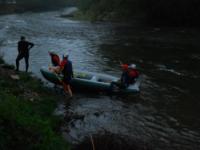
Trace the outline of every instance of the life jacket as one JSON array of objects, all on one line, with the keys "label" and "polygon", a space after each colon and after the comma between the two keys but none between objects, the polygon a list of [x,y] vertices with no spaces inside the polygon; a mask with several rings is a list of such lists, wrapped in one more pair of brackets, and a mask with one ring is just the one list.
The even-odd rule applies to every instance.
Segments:
[{"label": "life jacket", "polygon": [[135,69],[131,69],[128,73],[129,77],[133,78],[137,78],[139,76],[139,72]]},{"label": "life jacket", "polygon": [[139,73],[136,69],[132,69],[128,71],[128,84],[132,84],[136,81],[134,80],[139,77]]}]

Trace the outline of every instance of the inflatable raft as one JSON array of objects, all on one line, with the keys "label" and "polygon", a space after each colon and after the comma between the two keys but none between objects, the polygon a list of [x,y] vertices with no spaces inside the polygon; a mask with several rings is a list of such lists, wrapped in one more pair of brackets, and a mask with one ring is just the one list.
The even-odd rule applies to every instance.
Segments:
[{"label": "inflatable raft", "polygon": [[[84,89],[88,89],[101,91],[122,92],[135,93],[140,91],[140,79],[137,79],[135,83],[131,85],[128,86],[128,88],[122,88],[124,89],[114,87],[110,85],[114,82],[116,82],[120,79],[119,78],[109,75],[102,74],[83,71],[79,71],[75,70],[74,73],[74,77],[71,82],[72,89],[73,88]],[[44,78],[52,83],[57,84],[61,84],[60,81],[61,81],[63,77],[62,75],[58,75],[48,70],[48,68],[44,67],[43,66],[40,70]]]}]

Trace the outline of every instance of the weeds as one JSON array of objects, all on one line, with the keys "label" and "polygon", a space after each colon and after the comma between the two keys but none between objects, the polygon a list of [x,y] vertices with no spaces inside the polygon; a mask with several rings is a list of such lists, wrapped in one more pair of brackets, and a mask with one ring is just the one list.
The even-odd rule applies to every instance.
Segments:
[{"label": "weeds", "polygon": [[13,149],[30,150],[53,150],[57,149],[62,150],[69,150],[69,145],[59,134],[59,129],[60,125],[63,121],[60,117],[54,116],[53,113],[57,105],[57,97],[54,93],[43,86],[42,82],[37,79],[30,76],[29,74],[21,73],[18,74],[20,78],[19,80],[12,80],[9,75],[15,73],[13,70],[8,69],[4,69],[0,66],[0,128],[0,149],[7,150]]}]

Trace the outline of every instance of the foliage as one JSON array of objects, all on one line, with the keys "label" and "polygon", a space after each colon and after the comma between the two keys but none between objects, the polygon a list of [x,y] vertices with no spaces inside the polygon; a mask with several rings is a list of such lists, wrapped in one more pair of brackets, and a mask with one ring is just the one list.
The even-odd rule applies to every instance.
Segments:
[{"label": "foliage", "polygon": [[59,117],[52,115],[54,110],[56,106],[56,102],[57,98],[49,89],[43,87],[41,82],[35,79],[24,73],[20,73],[20,81],[15,81],[10,79],[6,74],[9,74],[9,72],[3,74],[4,70],[0,69],[0,88],[1,86],[0,95],[0,149],[7,150],[15,149],[26,150],[53,150],[57,149],[62,150],[68,150],[69,148],[68,144],[64,141],[62,137],[58,135],[58,127],[62,121]]},{"label": "foliage", "polygon": [[67,2],[66,0],[44,0],[46,1],[38,0],[16,0],[16,3],[19,8],[19,9],[30,10],[39,10],[48,9],[62,7],[66,6]]},{"label": "foliage", "polygon": [[113,18],[117,18],[120,20],[124,18],[129,21],[135,16],[139,15],[144,16],[147,21],[153,23],[169,25],[199,25],[200,23],[199,19],[200,15],[200,1],[196,0],[141,0],[108,0],[110,1],[104,0],[78,0],[79,7],[82,12],[86,14],[90,14],[95,18],[98,20],[108,17],[111,19]]},{"label": "foliage", "polygon": [[[128,19],[132,18],[132,15],[134,15],[139,12],[140,8],[140,1],[138,0],[108,0],[110,1],[104,0],[79,0],[78,2],[80,10],[84,12],[82,13],[90,14],[95,18],[98,20],[104,19],[107,18],[111,18],[109,19],[116,18],[122,19],[124,18]],[[90,13],[91,12],[93,13]]]},{"label": "foliage", "polygon": [[189,0],[191,1],[185,0],[175,0],[177,1],[171,0],[161,0],[157,1],[153,0],[148,0],[150,1],[145,1],[144,10],[146,11],[147,17],[147,18],[153,22],[161,24],[184,25],[199,25],[200,23],[199,19],[198,19],[200,16],[200,1],[196,0]]}]

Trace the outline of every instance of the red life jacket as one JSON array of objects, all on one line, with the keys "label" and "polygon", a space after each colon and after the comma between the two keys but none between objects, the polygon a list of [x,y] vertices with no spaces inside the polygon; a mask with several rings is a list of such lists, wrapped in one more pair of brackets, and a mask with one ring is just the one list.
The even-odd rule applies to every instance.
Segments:
[{"label": "red life jacket", "polygon": [[139,76],[139,72],[135,69],[131,69],[128,73],[128,76],[131,78],[137,78]]},{"label": "red life jacket", "polygon": [[68,61],[67,59],[63,59],[60,64],[61,65],[59,66],[64,68],[65,64],[66,65]]}]

